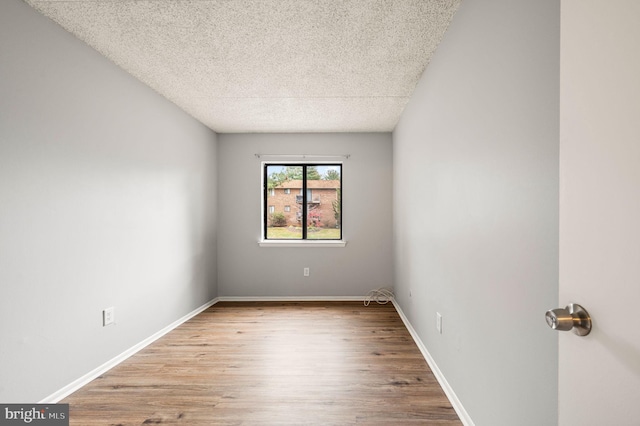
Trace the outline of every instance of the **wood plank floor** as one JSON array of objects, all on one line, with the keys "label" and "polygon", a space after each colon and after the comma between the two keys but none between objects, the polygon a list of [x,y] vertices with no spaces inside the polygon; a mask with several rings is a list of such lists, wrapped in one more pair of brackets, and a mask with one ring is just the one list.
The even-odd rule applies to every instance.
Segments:
[{"label": "wood plank floor", "polygon": [[461,423],[393,306],[373,304],[366,307],[360,302],[232,303],[227,302],[214,305],[62,401],[70,404],[70,424],[84,426],[161,424],[204,425],[457,425]]}]

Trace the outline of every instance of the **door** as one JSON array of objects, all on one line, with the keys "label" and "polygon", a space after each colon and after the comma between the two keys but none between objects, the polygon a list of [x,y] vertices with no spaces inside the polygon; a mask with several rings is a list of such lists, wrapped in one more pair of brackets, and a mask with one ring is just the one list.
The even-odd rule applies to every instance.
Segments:
[{"label": "door", "polygon": [[569,303],[579,303],[589,311],[593,321],[593,330],[588,336],[580,337],[570,332],[559,332],[559,422],[560,426],[579,425],[640,425],[640,316],[637,310],[640,304],[640,3],[636,0],[561,0],[560,157],[560,264],[559,299],[562,307]]}]

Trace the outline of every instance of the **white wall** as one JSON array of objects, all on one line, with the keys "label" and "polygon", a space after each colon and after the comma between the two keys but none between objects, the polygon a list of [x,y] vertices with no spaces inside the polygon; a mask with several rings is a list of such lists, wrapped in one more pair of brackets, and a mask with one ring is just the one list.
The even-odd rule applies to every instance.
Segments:
[{"label": "white wall", "polygon": [[[386,133],[366,134],[235,134],[219,135],[219,194],[218,283],[220,296],[363,296],[373,288],[392,286],[391,192],[392,184],[391,134]],[[352,155],[343,165],[343,236],[348,242],[345,248],[262,248],[257,245],[261,235],[261,160],[255,157],[255,153],[272,154],[297,154]],[[310,267],[310,277],[303,277],[303,267]]]},{"label": "white wall", "polygon": [[[557,423],[557,334],[546,327],[544,312],[557,305],[558,255],[559,5],[555,0],[486,0],[463,2],[393,134],[394,176],[394,232],[395,282],[398,301],[475,425],[551,425]],[[443,334],[436,333],[436,312],[443,314]]]},{"label": "white wall", "polygon": [[636,313],[640,295],[640,53],[640,3],[634,0],[599,1],[591,0],[562,0],[560,183],[560,307],[572,302],[582,304],[593,318],[593,332],[582,339],[569,332],[560,335],[559,408],[561,425],[640,425],[640,319]]},{"label": "white wall", "polygon": [[[216,135],[19,0],[0,1],[0,402],[37,402],[216,296],[216,170]],[[114,305],[117,325],[102,328],[101,310]]]}]

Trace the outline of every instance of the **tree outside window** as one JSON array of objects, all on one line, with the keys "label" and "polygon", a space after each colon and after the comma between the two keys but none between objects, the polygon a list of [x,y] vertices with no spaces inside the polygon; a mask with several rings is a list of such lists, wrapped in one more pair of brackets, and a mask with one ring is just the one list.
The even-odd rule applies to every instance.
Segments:
[{"label": "tree outside window", "polygon": [[342,236],[341,215],[342,193],[341,174],[342,164],[274,164],[264,164],[264,214],[264,239],[341,240]]}]

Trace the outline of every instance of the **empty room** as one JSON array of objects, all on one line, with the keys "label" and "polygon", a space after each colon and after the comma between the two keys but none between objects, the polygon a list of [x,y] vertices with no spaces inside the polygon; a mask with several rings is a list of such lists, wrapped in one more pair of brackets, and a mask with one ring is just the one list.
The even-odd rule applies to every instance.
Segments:
[{"label": "empty room", "polygon": [[395,425],[560,426],[639,425],[640,408],[640,320],[632,309],[640,299],[640,78],[640,2],[627,0],[1,0],[0,9],[0,424],[143,425]]}]

